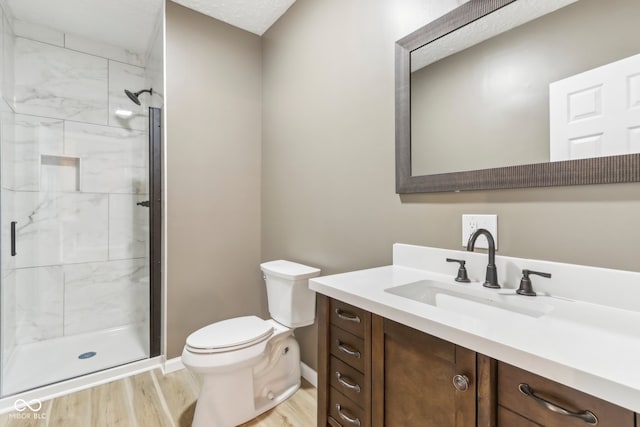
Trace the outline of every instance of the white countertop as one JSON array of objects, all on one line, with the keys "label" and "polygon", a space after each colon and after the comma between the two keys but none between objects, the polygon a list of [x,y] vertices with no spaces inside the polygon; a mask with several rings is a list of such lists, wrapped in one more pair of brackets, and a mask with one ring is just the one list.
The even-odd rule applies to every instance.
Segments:
[{"label": "white countertop", "polygon": [[[504,288],[516,289],[522,267],[554,273],[553,279],[549,280],[531,276],[535,290],[547,292],[552,296],[529,297],[512,294],[504,297],[521,305],[553,306],[553,311],[538,318],[505,310],[490,309],[472,314],[465,313],[463,306],[458,310],[442,308],[389,293],[385,289],[427,279],[451,284],[451,289],[462,287],[483,289],[481,283],[459,284],[453,280],[458,264],[451,265],[443,261],[447,257],[466,258],[470,279],[483,278],[487,255],[398,244],[394,248],[394,265],[315,278],[309,281],[312,290],[521,368],[640,413],[640,310],[634,310],[640,303],[640,273],[503,257],[496,257],[500,281],[504,278]],[[580,283],[561,284],[568,276],[580,279]],[[581,287],[587,301],[573,298]],[[593,286],[608,294],[593,302],[598,295]],[[597,304],[604,300],[608,305]]]}]

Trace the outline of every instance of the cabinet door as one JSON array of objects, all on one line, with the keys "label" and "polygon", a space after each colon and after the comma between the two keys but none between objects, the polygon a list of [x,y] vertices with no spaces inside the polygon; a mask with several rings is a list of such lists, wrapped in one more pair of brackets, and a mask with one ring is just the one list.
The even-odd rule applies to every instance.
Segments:
[{"label": "cabinet door", "polygon": [[[373,315],[372,319],[373,373],[372,383],[373,393],[373,426],[378,427],[412,426],[421,427],[471,427],[476,425],[476,353],[398,323]],[[458,375],[459,388],[464,388],[464,380],[468,381],[467,390],[459,390],[454,387],[454,379]]]}]

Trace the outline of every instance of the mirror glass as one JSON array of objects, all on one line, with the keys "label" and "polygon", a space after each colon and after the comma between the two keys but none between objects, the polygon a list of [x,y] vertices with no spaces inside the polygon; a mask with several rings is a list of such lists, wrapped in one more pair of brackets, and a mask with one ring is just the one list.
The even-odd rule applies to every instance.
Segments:
[{"label": "mirror glass", "polygon": [[410,53],[410,118],[411,176],[418,176],[625,154],[640,153],[640,39],[637,32],[640,19],[640,0],[567,0],[548,2],[519,0]]}]

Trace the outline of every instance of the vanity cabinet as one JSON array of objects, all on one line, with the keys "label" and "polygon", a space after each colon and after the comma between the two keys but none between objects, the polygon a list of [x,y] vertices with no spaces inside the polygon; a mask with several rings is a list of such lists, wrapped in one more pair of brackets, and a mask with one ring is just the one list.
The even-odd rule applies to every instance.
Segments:
[{"label": "vanity cabinet", "polygon": [[318,334],[319,338],[318,359],[318,426],[345,427],[476,427],[588,427],[589,415],[578,417],[559,413],[560,408],[574,413],[591,412],[598,418],[598,427],[640,427],[637,414],[623,408],[460,346],[323,295],[318,295]]}]

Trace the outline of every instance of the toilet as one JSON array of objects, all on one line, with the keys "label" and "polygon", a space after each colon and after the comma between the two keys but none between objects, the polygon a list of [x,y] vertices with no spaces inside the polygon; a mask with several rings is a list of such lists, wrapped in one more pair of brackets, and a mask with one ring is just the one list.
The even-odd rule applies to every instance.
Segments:
[{"label": "toilet", "polygon": [[188,336],[182,355],[182,362],[190,371],[201,377],[202,383],[194,414],[193,427],[230,427],[239,425],[274,407],[292,395],[301,385],[300,354],[299,348],[292,329],[313,324],[315,320],[315,292],[308,288],[308,279],[320,275],[319,269],[284,260],[275,260],[260,265],[266,285],[269,311],[272,319],[264,320],[255,316],[243,316],[220,321],[201,328]]}]

